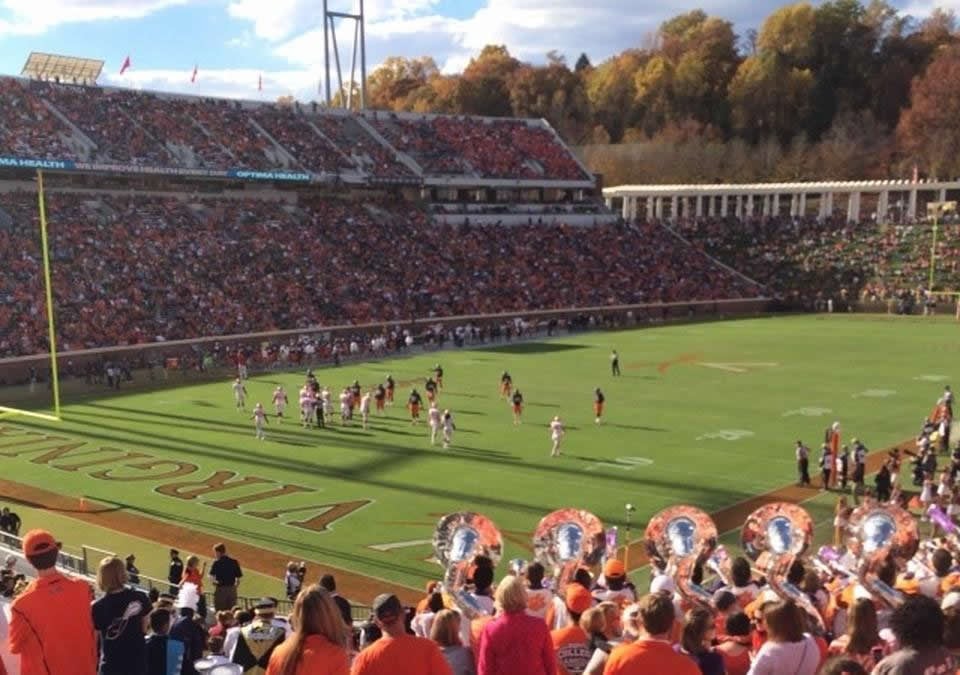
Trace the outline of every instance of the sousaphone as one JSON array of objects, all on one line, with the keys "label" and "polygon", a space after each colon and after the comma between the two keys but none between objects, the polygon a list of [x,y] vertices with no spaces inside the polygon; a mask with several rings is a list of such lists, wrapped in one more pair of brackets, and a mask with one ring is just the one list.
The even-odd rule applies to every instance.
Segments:
[{"label": "sousaphone", "polygon": [[435,558],[444,569],[443,590],[446,599],[460,610],[466,618],[472,619],[489,614],[466,589],[476,557],[483,556],[489,558],[495,567],[500,560],[502,553],[502,540],[501,533],[492,521],[484,515],[472,512],[457,512],[445,516],[439,521],[434,533],[433,544]]},{"label": "sousaphone", "polygon": [[741,547],[744,552],[764,574],[771,589],[783,598],[792,600],[806,611],[823,628],[823,619],[809,597],[786,578],[793,563],[807,551],[813,539],[813,522],[807,511],[798,505],[786,502],[774,502],[760,507],[748,516],[741,531]]},{"label": "sousaphone", "polygon": [[606,549],[606,537],[603,525],[599,518],[588,511],[570,508],[555,511],[543,517],[536,528],[533,539],[534,557],[552,574],[554,591],[562,596],[568,583],[573,579],[579,566],[591,567],[599,563]]},{"label": "sousaphone", "polygon": [[712,595],[692,580],[697,567],[702,568],[716,548],[718,535],[715,523],[706,512],[689,505],[678,505],[662,510],[651,518],[645,531],[644,542],[648,557],[666,574],[672,577],[680,594],[692,604],[710,608]]}]

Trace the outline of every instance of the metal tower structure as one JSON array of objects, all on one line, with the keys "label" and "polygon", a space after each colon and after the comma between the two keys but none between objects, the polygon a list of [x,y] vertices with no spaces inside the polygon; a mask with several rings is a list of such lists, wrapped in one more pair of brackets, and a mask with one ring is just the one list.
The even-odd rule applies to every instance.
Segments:
[{"label": "metal tower structure", "polygon": [[[341,93],[340,104],[348,109],[353,107],[354,86],[358,84],[359,106],[362,110],[366,105],[366,83],[367,79],[366,64],[364,0],[358,0],[358,11],[354,12],[333,11],[329,9],[329,0],[323,0],[324,30],[324,65],[326,104],[332,107],[334,100],[331,76],[331,51],[336,72],[338,89]],[[337,20],[347,23],[353,21],[353,36],[349,80],[345,89],[336,29]],[[360,82],[356,82],[356,73],[358,50],[360,59]]]}]

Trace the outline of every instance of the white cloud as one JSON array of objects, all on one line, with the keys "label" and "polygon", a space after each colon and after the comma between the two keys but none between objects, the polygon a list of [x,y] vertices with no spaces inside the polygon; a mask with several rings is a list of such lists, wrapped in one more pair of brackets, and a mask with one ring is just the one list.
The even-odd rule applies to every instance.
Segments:
[{"label": "white cloud", "polygon": [[[293,95],[298,101],[318,100],[317,90],[318,74],[309,70],[261,71],[254,69],[231,69],[209,70],[199,69],[196,83],[189,82],[193,69],[175,70],[139,70],[134,67],[121,76],[117,73],[103,74],[99,84],[148,91],[155,91],[269,102],[275,101],[280,96]],[[263,90],[258,92],[258,81],[262,77]]]},{"label": "white cloud", "polygon": [[141,18],[168,7],[186,4],[189,0],[0,0],[0,35],[7,34],[33,35],[42,33],[55,26],[67,23],[76,23],[120,19],[132,19]]}]

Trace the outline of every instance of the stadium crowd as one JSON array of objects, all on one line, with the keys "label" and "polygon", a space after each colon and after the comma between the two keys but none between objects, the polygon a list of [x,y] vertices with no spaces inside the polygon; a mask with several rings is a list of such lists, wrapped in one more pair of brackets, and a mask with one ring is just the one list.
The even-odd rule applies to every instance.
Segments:
[{"label": "stadium crowd", "polygon": [[[880,225],[873,221],[849,224],[843,216],[825,219],[761,218],[742,220],[728,218],[683,220],[672,226],[698,248],[762,284],[789,305],[807,309],[823,309],[828,298],[843,305],[861,301],[893,303],[893,309],[925,304],[923,291],[928,283],[930,253],[933,243],[931,226],[926,224]],[[960,281],[960,241],[954,227],[940,229],[937,245],[937,280],[940,288],[955,289]]]},{"label": "stadium crowd", "polygon": [[415,158],[428,173],[445,174],[475,173],[484,178],[542,179],[548,177],[573,180],[587,179],[583,170],[570,154],[546,128],[532,126],[525,120],[496,120],[468,117],[426,116],[419,118],[401,117],[395,114],[372,113],[367,117],[371,123],[391,144]]},{"label": "stadium crowd", "polygon": [[[921,567],[899,569],[891,557],[875,573],[898,597],[892,604],[873,594],[873,584],[836,567],[794,560],[784,577],[798,596],[775,591],[745,557],[732,559],[726,572],[707,579],[703,568],[695,567],[690,582],[708,592],[709,602],[687,593],[656,559],[649,590],[643,593],[629,581],[622,560],[611,558],[595,571],[582,567],[556,591],[547,571],[537,562],[510,571],[496,584],[493,561],[480,555],[474,559],[466,603],[457,602],[433,581],[417,605],[405,607],[393,593],[373,597],[367,621],[353,621],[351,603],[337,593],[335,576],[326,573],[311,583],[302,564],[290,563],[283,582],[293,610],[281,613],[276,598],[264,598],[247,607],[235,606],[242,569],[220,544],[207,577],[194,555],[184,561],[171,550],[170,589],[141,590],[133,559],[105,558],[99,566],[95,588],[54,568],[60,547],[50,532],[33,529],[23,537],[23,554],[34,570],[34,581],[18,582],[12,598],[0,598],[0,674],[19,675],[54,672],[75,675],[197,675],[214,666],[233,662],[244,675],[384,675],[641,675],[667,672],[682,675],[905,675],[955,672],[960,664],[960,568],[955,563],[954,543],[934,539]],[[213,607],[205,607],[203,584],[214,584]]]},{"label": "stadium crowd", "polygon": [[[754,297],[758,289],[662,231],[658,225],[573,227],[537,226],[432,226],[423,212],[402,202],[361,203],[353,200],[308,197],[295,204],[267,200],[195,199],[153,196],[118,196],[105,193],[50,193],[48,203],[59,338],[63,350],[372,321],[401,321],[542,309]],[[46,327],[33,194],[7,193],[0,204],[14,225],[0,232],[0,249],[12,252],[9,272],[0,278],[0,352],[25,355],[43,350]]]},{"label": "stadium crowd", "polygon": [[472,174],[485,178],[559,180],[590,180],[568,149],[548,128],[522,120],[489,120],[467,117],[433,117],[416,120],[367,117],[392,146],[384,145],[356,115],[327,113],[297,104],[290,108],[266,103],[243,107],[237,102],[206,98],[185,98],[132,91],[0,78],[0,155],[28,158],[93,161],[168,168],[280,170],[300,168],[316,172],[359,171],[376,179],[414,179],[414,172],[397,158],[397,151],[412,153],[427,175]]}]

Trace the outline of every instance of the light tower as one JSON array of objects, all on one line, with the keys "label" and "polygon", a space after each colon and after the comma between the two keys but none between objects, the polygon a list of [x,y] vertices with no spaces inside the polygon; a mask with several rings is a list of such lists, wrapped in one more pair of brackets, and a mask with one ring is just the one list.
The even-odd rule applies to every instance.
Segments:
[{"label": "light tower", "polygon": [[[333,11],[329,9],[329,0],[323,0],[324,38],[324,66],[326,105],[332,107],[334,99],[331,84],[331,51],[336,70],[338,89],[341,93],[340,104],[349,109],[353,104],[354,85],[358,83],[359,105],[362,110],[366,106],[366,65],[364,0],[358,0],[358,10],[351,12]],[[336,28],[337,20],[353,23],[352,55],[351,59],[349,81],[345,92]],[[360,61],[360,82],[356,82],[356,73],[358,50]]]}]

